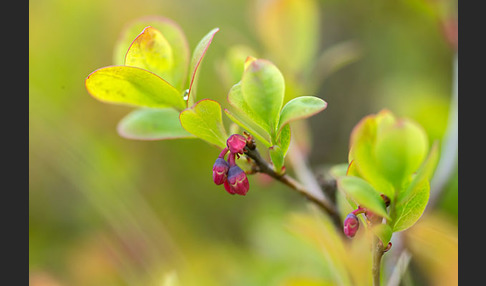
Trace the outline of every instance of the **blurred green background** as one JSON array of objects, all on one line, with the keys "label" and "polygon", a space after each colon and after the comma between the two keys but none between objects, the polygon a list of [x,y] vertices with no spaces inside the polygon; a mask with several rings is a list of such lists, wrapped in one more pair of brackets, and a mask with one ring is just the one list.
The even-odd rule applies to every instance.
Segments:
[{"label": "blurred green background", "polygon": [[[256,1],[191,0],[179,1],[142,0],[134,1],[85,1],[31,0],[29,6],[29,262],[30,285],[335,285],[340,283],[326,249],[335,242],[328,240],[328,246],[306,240],[310,233],[302,232],[303,221],[315,221],[316,215],[303,198],[281,185],[257,176],[250,176],[251,189],[246,197],[231,196],[212,182],[211,169],[219,150],[200,140],[137,141],[121,138],[116,131],[116,125],[132,108],[101,103],[90,96],[84,86],[84,79],[94,70],[111,64],[115,42],[125,24],[141,16],[158,15],[173,19],[183,28],[192,51],[200,38],[213,28],[220,27],[201,65],[198,89],[199,97],[224,101],[229,87],[222,79],[218,64],[232,45],[243,43],[280,66],[262,43],[255,20]],[[387,108],[398,115],[413,118],[423,125],[432,140],[441,140],[446,134],[453,89],[453,66],[455,50],[444,30],[456,17],[456,2],[415,0],[409,1],[349,1],[323,0],[315,2],[319,17],[318,54],[351,40],[357,51],[342,67],[320,79],[311,93],[327,101],[328,109],[308,120],[312,143],[309,156],[310,165],[316,169],[347,161],[348,142],[351,129],[365,115]],[[403,285],[457,285],[457,169],[447,177],[438,205],[423,216],[419,224],[407,233],[412,259]],[[323,225],[322,237],[328,235]]]}]

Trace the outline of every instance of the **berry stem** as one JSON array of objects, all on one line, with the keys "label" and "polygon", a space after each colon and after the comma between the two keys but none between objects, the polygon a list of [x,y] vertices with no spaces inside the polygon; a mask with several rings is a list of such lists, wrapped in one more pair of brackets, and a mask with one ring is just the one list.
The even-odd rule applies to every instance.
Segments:
[{"label": "berry stem", "polygon": [[224,148],[220,154],[219,154],[218,158],[220,158],[224,159],[224,157],[228,151],[229,150],[228,148]]}]

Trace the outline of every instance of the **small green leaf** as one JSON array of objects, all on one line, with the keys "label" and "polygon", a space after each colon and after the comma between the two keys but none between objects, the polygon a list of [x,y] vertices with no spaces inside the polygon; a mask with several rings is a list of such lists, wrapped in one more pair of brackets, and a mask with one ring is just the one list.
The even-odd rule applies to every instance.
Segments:
[{"label": "small green leaf", "polygon": [[278,123],[280,111],[282,107],[284,96],[285,85],[283,76],[276,66],[272,63],[263,59],[257,59],[250,62],[244,73],[241,82],[241,92],[245,101],[252,112],[256,123],[264,128],[271,136],[274,143],[276,136],[276,128]]},{"label": "small green leaf", "polygon": [[266,145],[267,147],[271,147],[273,145],[270,141],[270,134],[264,129],[255,122],[253,112],[245,101],[242,95],[241,90],[241,83],[236,83],[229,91],[227,99],[229,103],[233,108],[233,112],[226,109],[225,108],[225,112],[230,119],[245,129],[253,135],[260,141]]},{"label": "small green leaf", "polygon": [[155,109],[145,108],[141,108],[133,111],[124,117],[118,124],[118,131],[121,136],[128,139],[149,140],[158,140],[182,138],[196,138],[195,136],[187,132],[181,125],[179,118],[179,112],[172,108]]},{"label": "small green leaf", "polygon": [[424,211],[428,202],[429,197],[430,193],[430,186],[428,180],[424,180],[419,183],[415,185],[413,192],[405,199],[398,199],[395,208],[396,210],[394,215],[395,219],[392,224],[394,232],[402,231],[412,226],[420,218]]},{"label": "small green leaf", "polygon": [[387,122],[390,120],[395,120],[392,114],[387,110],[383,110],[375,115],[369,115],[360,120],[360,121],[352,130],[350,138],[350,149],[348,157],[348,161],[352,170],[354,176],[361,177],[370,183],[374,188],[387,196],[393,201],[395,197],[395,190],[393,186],[383,175],[375,163],[375,156],[373,148],[376,139],[377,129],[377,122]]},{"label": "small green leaf", "polygon": [[337,179],[338,188],[348,195],[348,196],[358,204],[383,217],[390,219],[390,218],[386,210],[385,204],[378,191],[375,190],[369,183],[362,179],[357,177],[346,176]]},{"label": "small green leaf", "polygon": [[402,231],[412,226],[422,215],[427,205],[430,193],[430,186],[429,182],[436,165],[437,165],[439,155],[437,142],[435,142],[427,158],[412,179],[410,183],[405,190],[399,193],[395,208],[395,212],[391,215],[395,217],[393,225],[393,231]]},{"label": "small green leaf", "polygon": [[390,241],[393,232],[392,231],[391,227],[387,224],[376,224],[378,225],[373,225],[371,229],[374,234],[380,239],[385,247],[387,246]]},{"label": "small green leaf", "polygon": [[[426,133],[419,125],[412,121],[404,119],[399,119],[394,124],[378,129],[376,140],[373,150],[375,159],[374,163],[380,170],[384,177],[394,184],[397,188],[401,187],[403,183],[409,179],[412,173],[416,172],[422,162],[426,156],[428,147],[428,141]],[[378,123],[380,128],[383,125]]]},{"label": "small green leaf", "polygon": [[193,86],[197,80],[196,81],[197,75],[197,71],[209,46],[211,43],[214,36],[219,30],[219,28],[214,28],[200,40],[193,52],[191,62],[190,61],[189,78],[190,82],[189,89],[187,96],[188,96],[188,106],[192,105],[196,98],[195,93],[193,90]]},{"label": "small green leaf", "polygon": [[272,146],[271,142],[270,141],[267,137],[266,132],[257,126],[254,125],[249,123],[246,118],[241,113],[237,112],[232,112],[227,109],[224,109],[225,114],[229,117],[228,118],[238,125],[242,128],[249,132],[251,135],[264,144],[268,148]]},{"label": "small green leaf", "polygon": [[307,118],[323,110],[327,107],[327,103],[323,100],[319,98],[312,96],[302,96],[293,99],[288,102],[282,109],[280,113],[280,117],[278,129],[279,130],[286,124],[292,121],[299,119]]},{"label": "small green leaf", "polygon": [[185,107],[185,103],[178,91],[172,86],[164,80],[155,74],[141,68],[125,66],[108,66],[94,71],[86,78],[85,83],[87,89],[90,94],[97,99],[104,102],[144,107],[154,107],[158,108],[173,107],[181,110]]},{"label": "small green leaf", "polygon": [[132,43],[125,57],[125,65],[137,67],[153,72],[168,82],[173,82],[172,77],[172,68],[174,63],[173,58],[173,51],[168,42],[165,38],[159,31],[149,25],[137,37]]},{"label": "small green leaf", "polygon": [[114,65],[122,65],[124,64],[127,51],[135,38],[143,31],[145,27],[151,26],[159,31],[164,37],[170,45],[173,52],[173,62],[170,79],[166,79],[169,83],[177,89],[182,90],[186,81],[190,55],[189,46],[185,35],[180,26],[170,19],[159,16],[145,16],[128,23],[124,28],[115,45],[114,54]]},{"label": "small green leaf", "polygon": [[269,151],[270,157],[274,166],[275,170],[275,171],[277,174],[281,174],[282,170],[282,168],[284,165],[284,155],[280,146],[276,145],[275,145],[271,147],[270,146]]},{"label": "small green leaf", "polygon": [[209,99],[205,99],[199,101],[191,107],[181,112],[180,117],[180,121],[184,129],[190,133],[214,145],[224,148],[226,145],[226,140],[228,137],[224,128],[222,120],[222,114],[220,104],[217,102]]}]

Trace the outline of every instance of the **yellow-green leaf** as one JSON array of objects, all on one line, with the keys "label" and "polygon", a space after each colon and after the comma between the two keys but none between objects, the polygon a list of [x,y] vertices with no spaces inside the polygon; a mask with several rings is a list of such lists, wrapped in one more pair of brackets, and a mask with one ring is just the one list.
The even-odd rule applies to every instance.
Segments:
[{"label": "yellow-green leaf", "polygon": [[214,28],[201,39],[195,48],[193,52],[190,64],[189,75],[189,82],[190,80],[189,89],[187,94],[188,98],[188,106],[192,105],[196,98],[195,93],[193,89],[195,86],[197,79],[197,71],[209,46],[211,43],[214,36],[219,30],[219,28]]},{"label": "yellow-green leaf", "polygon": [[171,71],[171,79],[167,81],[178,90],[182,90],[186,81],[189,62],[190,51],[186,37],[179,25],[170,19],[159,16],[144,16],[128,23],[124,28],[115,45],[113,61],[115,65],[124,65],[126,54],[130,46],[136,37],[143,31],[145,27],[151,26],[159,31],[164,37],[170,45],[173,52],[173,63]]},{"label": "yellow-green leaf", "polygon": [[229,92],[227,99],[229,103],[233,108],[232,112],[226,109],[225,108],[225,112],[230,119],[254,135],[257,139],[263,143],[268,147],[272,146],[270,135],[267,130],[260,126],[255,120],[255,116],[249,106],[246,102],[242,94],[241,89],[241,84],[240,82],[232,86]]},{"label": "yellow-green leaf", "polygon": [[398,198],[396,202],[395,212],[391,215],[395,217],[393,225],[393,231],[402,231],[412,226],[422,215],[427,205],[430,193],[430,180],[437,164],[439,155],[437,142],[435,142],[427,158],[412,179],[405,190],[398,194]]},{"label": "yellow-green leaf", "polygon": [[142,140],[158,140],[184,138],[196,138],[195,136],[187,132],[181,125],[179,118],[179,112],[172,108],[164,108],[158,109],[146,108],[142,108],[133,111],[124,117],[118,124],[118,132],[123,138]]},{"label": "yellow-green leaf", "polygon": [[265,131],[260,128],[259,128],[253,124],[252,125],[243,114],[239,112],[234,110],[233,112],[227,109],[224,109],[225,114],[229,117],[228,118],[239,126],[247,131],[254,137],[259,141],[263,143],[268,148],[272,146],[270,139],[266,138],[268,137]]},{"label": "yellow-green leaf", "polygon": [[357,204],[368,209],[376,214],[386,218],[390,220],[390,218],[386,210],[385,204],[379,192],[372,187],[369,183],[362,179],[357,177],[345,176],[337,179],[337,183],[339,190],[343,191],[349,197]]},{"label": "yellow-green leaf", "polygon": [[327,103],[323,100],[317,97],[311,96],[301,96],[291,100],[285,104],[280,113],[280,117],[278,127],[278,131],[286,124],[292,121],[300,119],[307,118],[323,110],[327,107]]},{"label": "yellow-green leaf", "polygon": [[[399,119],[390,126],[386,126],[378,129],[376,140],[373,150],[374,158],[374,163],[380,170],[381,174],[397,187],[401,187],[404,182],[409,179],[412,173],[416,172],[422,162],[426,156],[428,149],[428,138],[423,128],[413,121],[406,119]],[[377,126],[381,127],[382,123]]]},{"label": "yellow-green leaf", "polygon": [[185,107],[185,103],[178,91],[172,86],[164,80],[155,74],[141,68],[125,66],[108,66],[94,71],[86,78],[85,83],[88,92],[95,98],[103,102],[143,107],[154,107],[158,108],[169,107],[173,107],[181,110]]},{"label": "yellow-green leaf", "polygon": [[191,107],[181,112],[180,117],[180,121],[184,129],[190,133],[214,145],[224,148],[226,145],[227,135],[223,125],[221,107],[218,102],[209,99],[205,99],[199,101]]},{"label": "yellow-green leaf", "polygon": [[172,75],[172,69],[174,64],[173,57],[173,51],[170,45],[163,35],[153,27],[149,26],[144,29],[142,33],[138,35],[132,43],[125,57],[125,65],[138,67],[153,72],[168,82],[173,82]]},{"label": "yellow-green leaf", "polygon": [[282,107],[284,96],[285,85],[283,76],[279,70],[274,64],[267,60],[261,59],[257,59],[250,62],[244,73],[241,82],[241,93],[248,106],[252,111],[252,115],[255,122],[267,131],[271,136],[274,142],[276,138],[276,130],[279,118],[280,111]]}]

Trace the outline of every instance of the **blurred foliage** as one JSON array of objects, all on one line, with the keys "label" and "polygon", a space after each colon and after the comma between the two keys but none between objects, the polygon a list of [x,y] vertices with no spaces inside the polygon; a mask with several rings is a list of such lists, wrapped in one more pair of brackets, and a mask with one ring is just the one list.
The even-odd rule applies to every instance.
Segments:
[{"label": "blurred foliage", "polygon": [[[116,132],[117,122],[132,109],[128,107],[103,104],[89,96],[83,82],[92,70],[112,64],[115,42],[126,23],[141,16],[160,15],[176,21],[184,31],[192,50],[203,35],[215,27],[220,27],[200,69],[198,96],[225,102],[231,79],[221,78],[220,63],[234,45],[243,45],[282,68],[290,92],[296,95],[315,95],[329,103],[326,110],[311,118],[303,128],[310,134],[309,161],[314,167],[346,162],[351,128],[364,116],[386,107],[401,116],[411,117],[424,127],[431,140],[444,137],[451,98],[453,47],[444,25],[455,19],[457,2],[416,0],[412,1],[348,1],[324,0],[311,4],[318,18],[318,39],[310,38],[316,45],[313,61],[324,58],[320,71],[332,71],[319,78],[319,73],[303,72],[304,79],[293,76],[311,68],[288,62],[289,69],[262,41],[256,11],[257,1],[188,0],[184,1],[92,1],[76,1],[30,0],[29,5],[29,252],[30,285],[347,285],[369,281],[368,251],[365,236],[352,242],[340,240],[324,217],[311,208],[303,198],[261,175],[250,176],[251,192],[245,197],[230,196],[211,182],[211,167],[219,150],[200,140],[186,139],[149,142],[123,139]],[[421,285],[456,285],[457,278],[457,169],[450,178],[443,197],[434,212],[426,212],[416,226],[404,232],[413,255],[407,278]],[[329,61],[337,55],[342,55],[340,63]],[[306,75],[313,76],[306,85]]]}]

